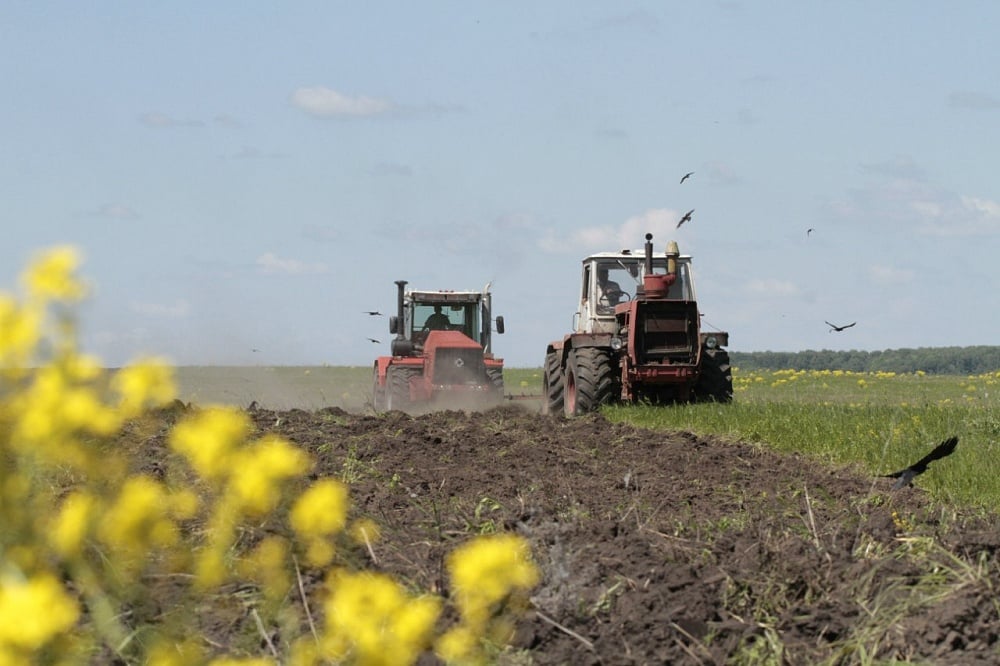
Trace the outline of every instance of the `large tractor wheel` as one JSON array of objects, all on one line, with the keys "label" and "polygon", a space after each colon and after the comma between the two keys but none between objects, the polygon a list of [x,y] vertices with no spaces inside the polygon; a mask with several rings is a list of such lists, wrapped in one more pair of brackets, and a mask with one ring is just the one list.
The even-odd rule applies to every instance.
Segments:
[{"label": "large tractor wheel", "polygon": [[376,412],[380,412],[386,410],[386,386],[379,386],[378,367],[377,363],[374,367],[373,376],[373,408]]},{"label": "large tractor wheel", "polygon": [[502,404],[504,397],[504,387],[503,368],[491,368],[486,368],[486,373],[492,387],[493,393],[493,398],[497,404]]},{"label": "large tractor wheel", "polygon": [[564,410],[564,380],[561,366],[560,353],[552,352],[546,355],[543,373],[543,395],[542,414],[558,414]]},{"label": "large tractor wheel", "polygon": [[415,376],[416,372],[410,368],[399,367],[397,366],[388,368],[387,377],[387,391],[386,410],[401,410],[405,411],[411,404],[410,391],[410,381],[411,377]]},{"label": "large tractor wheel", "polygon": [[700,374],[693,391],[694,400],[700,402],[707,402],[730,403],[733,399],[733,387],[732,372],[728,352],[723,349],[702,349],[702,364]]},{"label": "large tractor wheel", "polygon": [[609,403],[613,399],[614,378],[612,366],[608,352],[598,348],[583,348],[571,351],[566,367],[564,389],[564,414],[568,417],[578,416],[598,409],[603,405]]}]

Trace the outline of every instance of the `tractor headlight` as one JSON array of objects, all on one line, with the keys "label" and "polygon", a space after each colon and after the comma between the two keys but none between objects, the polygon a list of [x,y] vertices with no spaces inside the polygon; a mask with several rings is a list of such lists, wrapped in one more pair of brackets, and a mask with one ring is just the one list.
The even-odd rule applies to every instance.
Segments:
[{"label": "tractor headlight", "polygon": [[716,349],[718,346],[718,340],[714,335],[706,336],[705,344],[708,349]]},{"label": "tractor headlight", "polygon": [[617,336],[611,337],[610,345],[613,351],[618,352],[624,347],[624,343],[623,339]]}]

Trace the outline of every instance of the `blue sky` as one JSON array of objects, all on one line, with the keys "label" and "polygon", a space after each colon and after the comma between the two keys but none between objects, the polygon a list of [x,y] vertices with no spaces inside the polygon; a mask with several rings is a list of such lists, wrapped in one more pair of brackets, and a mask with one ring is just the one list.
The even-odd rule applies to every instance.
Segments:
[{"label": "blue sky", "polygon": [[[0,7],[1,132],[0,191],[5,241],[0,246],[0,286],[15,290],[18,273],[35,250],[61,242],[80,246],[93,293],[83,312],[83,343],[112,366],[154,352],[181,364],[366,365],[388,349],[387,319],[363,314],[365,310],[392,311],[397,278],[421,288],[475,289],[492,280],[495,309],[507,322],[495,348],[514,367],[540,366],[545,344],[569,331],[576,306],[580,260],[590,252],[640,246],[647,230],[660,248],[670,238],[694,258],[700,305],[707,326],[730,331],[732,350],[876,349],[998,343],[1000,323],[996,289],[1000,270],[1000,81],[996,75],[1000,5],[992,2],[610,2],[578,1],[127,3],[15,2]],[[823,321],[858,325],[833,334]],[[676,219],[693,207],[693,220],[676,230]]]}]

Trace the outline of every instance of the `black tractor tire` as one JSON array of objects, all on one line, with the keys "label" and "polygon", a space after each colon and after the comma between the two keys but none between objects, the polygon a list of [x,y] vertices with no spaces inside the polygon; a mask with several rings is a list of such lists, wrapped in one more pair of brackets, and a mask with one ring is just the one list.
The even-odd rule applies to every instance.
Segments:
[{"label": "black tractor tire", "polygon": [[386,402],[386,386],[379,386],[378,367],[376,363],[373,373],[373,409],[377,412],[385,411],[387,407]]},{"label": "black tractor tire", "polygon": [[493,399],[498,404],[502,404],[504,397],[504,387],[503,368],[487,368],[486,373],[493,391]]},{"label": "black tractor tire", "polygon": [[417,374],[413,369],[401,367],[390,367],[387,372],[387,388],[386,409],[390,411],[395,410],[405,411],[411,406],[412,402],[410,396],[410,378]]},{"label": "black tractor tire", "polygon": [[732,371],[728,352],[723,349],[702,349],[702,356],[701,371],[693,391],[693,399],[697,402],[731,403],[733,399],[733,386]]},{"label": "black tractor tire", "polygon": [[597,410],[603,405],[610,403],[614,397],[614,374],[609,352],[599,348],[580,348],[570,352],[566,367],[564,387],[564,402],[563,407],[565,416],[570,417],[578,416]]},{"label": "black tractor tire", "polygon": [[561,365],[560,353],[552,352],[546,355],[543,371],[543,391],[542,414],[559,414],[563,412],[564,406],[564,380]]}]

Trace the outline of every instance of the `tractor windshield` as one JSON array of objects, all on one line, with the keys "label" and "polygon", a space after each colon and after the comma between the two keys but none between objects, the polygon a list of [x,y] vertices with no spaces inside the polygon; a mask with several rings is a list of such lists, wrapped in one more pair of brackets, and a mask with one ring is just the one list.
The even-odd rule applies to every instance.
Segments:
[{"label": "tractor windshield", "polygon": [[428,332],[432,330],[444,330],[457,331],[480,343],[480,325],[479,304],[470,302],[460,303],[422,303],[413,303],[413,312],[412,316],[413,330],[415,334]]},{"label": "tractor windshield", "polygon": [[[641,288],[645,271],[645,261],[640,257],[630,258],[602,259],[596,263],[594,292],[597,296],[597,315],[613,315],[615,305],[632,299]],[[677,278],[668,291],[667,298],[681,300],[695,300],[690,276],[689,263],[684,260],[678,260],[676,266]],[[653,274],[667,274],[667,262],[665,257],[654,257],[653,262]]]}]

